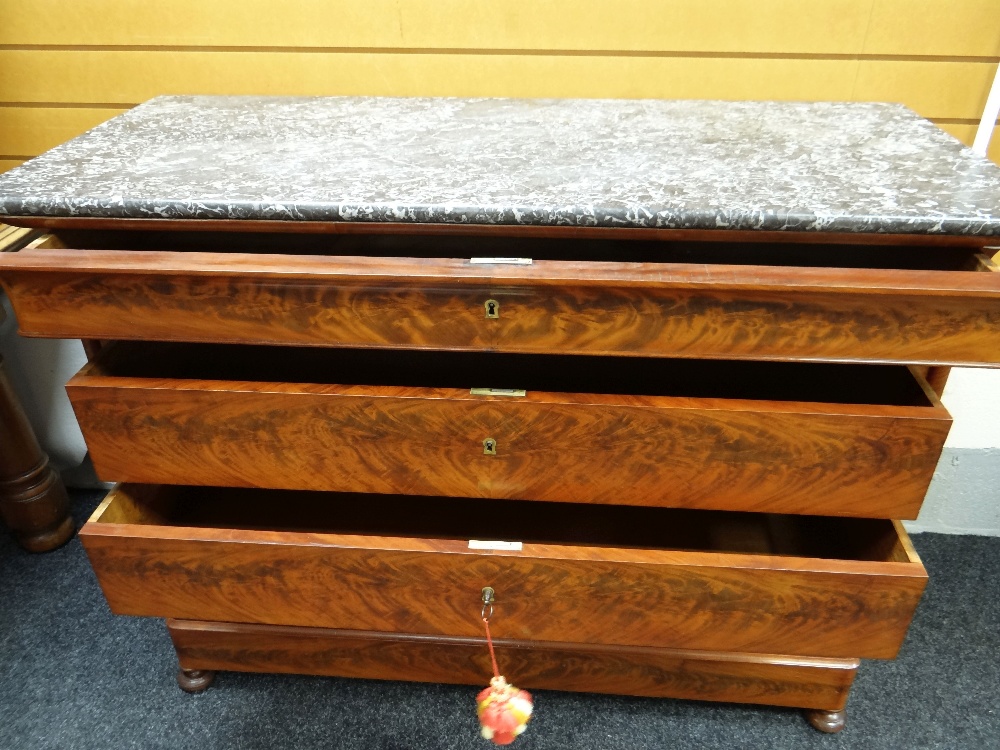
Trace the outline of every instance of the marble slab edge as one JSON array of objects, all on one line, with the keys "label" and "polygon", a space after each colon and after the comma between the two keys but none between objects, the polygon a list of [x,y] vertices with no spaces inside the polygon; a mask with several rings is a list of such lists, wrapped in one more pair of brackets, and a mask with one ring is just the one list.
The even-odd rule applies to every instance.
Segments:
[{"label": "marble slab edge", "polygon": [[424,225],[513,226],[689,230],[871,234],[1000,236],[1000,219],[990,218],[977,222],[966,218],[941,218],[827,216],[775,211],[748,212],[744,213],[709,211],[658,212],[637,216],[633,213],[588,207],[572,208],[505,207],[296,205],[292,207],[273,205],[167,201],[80,205],[32,205],[30,201],[0,200],[0,217],[16,223],[17,219],[102,219],[211,221],[302,222],[373,224],[385,223]]}]

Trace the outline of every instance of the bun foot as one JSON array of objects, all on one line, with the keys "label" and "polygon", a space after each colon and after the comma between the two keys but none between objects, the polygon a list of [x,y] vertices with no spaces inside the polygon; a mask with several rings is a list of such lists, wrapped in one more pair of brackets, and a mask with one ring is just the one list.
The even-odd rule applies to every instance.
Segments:
[{"label": "bun foot", "polygon": [[846,709],[842,709],[838,711],[828,711],[811,709],[805,711],[806,717],[810,724],[816,729],[825,733],[837,733],[843,730],[846,724]]},{"label": "bun foot", "polygon": [[39,531],[15,533],[15,537],[24,550],[31,552],[47,552],[56,549],[66,543],[74,535],[75,527],[72,517],[66,516],[57,526],[51,529]]},{"label": "bun foot", "polygon": [[215,672],[208,670],[187,670],[180,668],[177,673],[177,681],[180,688],[187,693],[198,693],[203,691],[211,685],[215,677]]}]

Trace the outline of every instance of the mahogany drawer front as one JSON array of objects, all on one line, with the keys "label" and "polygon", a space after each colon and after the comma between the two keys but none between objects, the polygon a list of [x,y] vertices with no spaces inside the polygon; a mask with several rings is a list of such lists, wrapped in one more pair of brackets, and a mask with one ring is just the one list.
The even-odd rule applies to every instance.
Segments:
[{"label": "mahogany drawer front", "polygon": [[[859,664],[857,660],[614,646],[518,641],[494,639],[503,674],[512,683],[522,688],[750,703],[830,710],[843,709]],[[168,620],[167,625],[182,669],[304,674],[478,685],[492,670],[485,639],[194,621]]]},{"label": "mahogany drawer front", "polygon": [[17,311],[22,333],[36,336],[280,344],[318,346],[361,346],[704,358],[895,362],[953,364],[1000,363],[1000,275],[989,261],[968,251],[967,265],[979,270],[842,268],[723,264],[540,260],[526,266],[472,264],[468,258],[416,258],[34,248],[0,258],[0,277]]},{"label": "mahogany drawer front", "polygon": [[[109,481],[411,494],[889,518],[916,518],[950,425],[950,417],[920,376],[904,367],[771,363],[742,363],[467,354],[122,343],[110,349],[70,381],[67,388],[99,476]],[[524,396],[481,395],[474,387],[526,388]]]},{"label": "mahogany drawer front", "polygon": [[[509,639],[816,656],[891,658],[896,654],[925,585],[926,573],[897,523],[879,520],[835,519],[586,506],[568,512],[566,506],[497,502],[461,503],[450,499],[348,496],[251,490],[123,485],[114,490],[80,534],[114,613],[218,621],[473,637],[480,636],[481,588],[496,589],[493,636]],[[506,539],[521,529],[521,549],[506,551],[471,549],[469,539]]]},{"label": "mahogany drawer front", "polygon": [[317,279],[259,279],[252,276],[219,278],[146,275],[50,274],[28,277],[0,272],[15,302],[24,335],[61,336],[74,338],[255,343],[327,346],[392,346],[443,349],[455,348],[475,350],[493,348],[494,327],[483,323],[483,301],[491,297],[487,285],[458,288],[445,284],[433,287],[401,284],[327,283]]}]

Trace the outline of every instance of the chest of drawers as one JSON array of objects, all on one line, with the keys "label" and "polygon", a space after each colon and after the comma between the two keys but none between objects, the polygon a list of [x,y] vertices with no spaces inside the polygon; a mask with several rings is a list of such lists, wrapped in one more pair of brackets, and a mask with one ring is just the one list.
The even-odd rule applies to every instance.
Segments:
[{"label": "chest of drawers", "polygon": [[927,579],[898,519],[915,519],[951,422],[934,389],[944,366],[1000,362],[1000,280],[987,249],[999,228],[1000,171],[899,107],[877,105],[459,100],[168,98],[155,100],[0,178],[0,213],[8,223],[47,229],[46,237],[0,261],[0,280],[13,301],[23,334],[87,339],[93,357],[67,387],[101,478],[120,482],[83,530],[84,543],[113,612],[167,618],[187,690],[203,689],[215,670],[254,670],[479,684],[490,674],[480,619],[484,586],[496,591],[492,625],[506,676],[523,687],[766,703],[810,709],[814,726],[838,731],[858,660],[896,655]]}]

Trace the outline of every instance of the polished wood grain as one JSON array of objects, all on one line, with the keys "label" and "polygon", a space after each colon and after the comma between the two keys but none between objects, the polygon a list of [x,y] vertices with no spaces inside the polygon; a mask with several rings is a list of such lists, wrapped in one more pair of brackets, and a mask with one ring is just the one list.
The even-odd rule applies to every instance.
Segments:
[{"label": "polished wood grain", "polygon": [[[0,516],[23,548],[33,552],[45,552],[59,547],[72,537],[75,527],[69,512],[69,501],[64,484],[49,462],[48,456],[41,448],[22,406],[7,377],[0,357]],[[4,311],[0,308],[0,321]]]},{"label": "polished wood grain", "polygon": [[[701,365],[604,361],[566,364],[549,358],[402,354],[391,360],[361,352],[321,354],[300,350],[243,350],[122,345],[73,378],[67,388],[99,476],[110,481],[437,495],[915,519],[950,427],[950,416],[918,376],[870,368],[787,366],[721,363]],[[862,403],[753,400],[752,377],[871,380],[869,389],[856,382],[847,396]],[[468,389],[426,386],[436,378],[441,385],[550,387],[560,384],[598,393],[528,392],[524,398],[471,395]],[[791,393],[793,398],[845,398],[840,383],[833,383]],[[708,396],[692,397],[684,380],[697,377],[717,383]],[[377,382],[373,385],[275,382],[268,374],[356,383]],[[910,385],[912,402],[885,404],[864,400],[902,393]],[[202,379],[206,375],[251,377],[254,370],[269,382]],[[133,377],[136,359],[141,372],[188,373],[187,377]],[[484,455],[483,440],[496,440],[496,455]],[[248,357],[262,362],[243,367]]]},{"label": "polished wood grain", "polygon": [[[323,346],[393,346],[478,349],[491,348],[494,326],[484,319],[483,303],[491,296],[486,284],[464,287],[432,281],[424,287],[401,280],[372,279],[370,286],[362,279],[289,276],[267,279],[241,275],[224,278],[210,274],[196,279],[147,272],[140,275],[107,275],[103,273],[25,274],[0,272],[17,310],[22,334],[49,335],[58,328],[63,336],[104,339],[137,339],[272,343]],[[77,299],[75,316],[69,315],[68,299]]]},{"label": "polished wood grain", "polygon": [[952,368],[945,366],[927,366],[919,368],[920,374],[926,381],[935,394],[940,397],[943,393]]},{"label": "polished wood grain", "polygon": [[67,386],[99,475],[121,481],[372,492],[487,497],[493,496],[491,477],[498,465],[483,453],[483,440],[494,433],[499,409],[487,400],[475,400],[465,392],[439,389],[370,388],[166,381],[115,383],[113,378],[96,383],[83,376]]},{"label": "polished wood grain", "polygon": [[911,419],[917,412],[897,407],[847,409],[841,414],[824,414],[807,404],[696,402],[644,404],[631,399],[625,405],[585,406],[545,403],[540,395],[537,400],[502,409],[502,429],[493,430],[506,450],[498,453],[492,484],[492,496],[736,510],[886,518],[916,518],[951,422],[946,417]]},{"label": "polished wood grain", "polygon": [[[985,363],[1000,360],[1000,275],[953,271],[571,261],[539,261],[530,266],[478,266],[461,259],[431,258],[316,257],[287,255],[63,250],[45,248],[0,258],[0,279],[14,302],[23,334],[90,338],[213,341],[341,346],[386,346],[659,356],[902,362],[949,364]],[[488,298],[500,301],[500,319],[487,319],[482,308]]]},{"label": "polished wood grain", "polygon": [[[953,297],[929,292],[933,282],[927,278],[927,292],[896,292],[874,285],[862,293],[860,288],[830,291],[790,282],[781,289],[726,290],[722,283],[712,290],[688,289],[563,288],[541,291],[512,290],[509,296],[500,290],[493,292],[505,311],[497,337],[499,349],[524,352],[570,351],[594,354],[631,353],[656,356],[712,357],[802,360],[932,362],[956,364],[994,362],[1000,357],[1000,301],[989,291],[979,300],[961,293]],[[872,272],[858,272],[858,280]]]},{"label": "polished wood grain", "polygon": [[[859,661],[736,653],[607,646],[498,639],[494,641],[501,670],[512,683],[525,688],[737,702],[832,710],[844,706]],[[485,639],[221,623],[168,620],[168,628],[182,668],[318,675],[479,685],[492,673]]]},{"label": "polished wood grain", "polygon": [[[493,585],[498,597],[493,632],[499,638],[842,657],[893,657],[898,649],[925,584],[926,575],[920,563],[633,547],[578,546],[572,542],[525,542],[520,552],[469,550],[468,538],[492,538],[489,525],[478,525],[476,537],[337,534],[335,526],[326,531],[268,530],[232,516],[226,528],[105,523],[96,515],[80,535],[114,613],[222,621],[420,633],[430,635],[478,636],[481,588]],[[389,522],[393,512],[370,501],[367,510]],[[887,522],[862,521],[858,524],[879,524],[882,535],[900,533]],[[200,494],[198,504],[210,504],[212,495]],[[138,493],[126,484],[118,493]],[[240,508],[253,503],[250,494]]]}]

